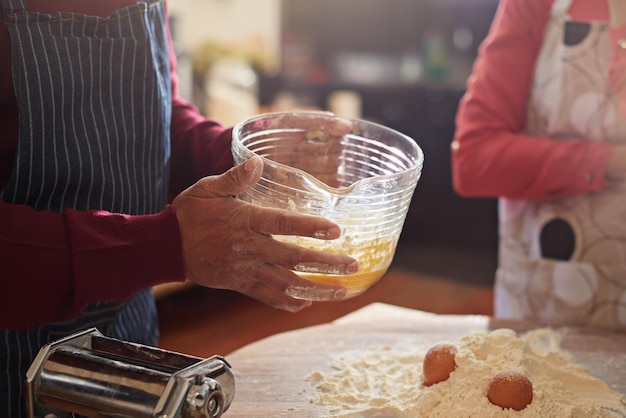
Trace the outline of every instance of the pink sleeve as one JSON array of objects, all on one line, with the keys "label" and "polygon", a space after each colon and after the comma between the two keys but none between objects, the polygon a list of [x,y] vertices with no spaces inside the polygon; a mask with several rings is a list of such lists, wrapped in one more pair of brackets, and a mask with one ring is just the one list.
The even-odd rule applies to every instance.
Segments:
[{"label": "pink sleeve", "polygon": [[536,58],[540,48],[552,1],[501,0],[490,31],[480,48],[472,75],[468,81],[467,91],[460,104],[456,120],[456,130],[452,148],[453,185],[458,194],[465,196],[534,199],[560,198],[602,189],[610,184],[604,179],[605,167],[614,145],[583,140],[559,141],[522,134],[525,123],[527,97]]}]

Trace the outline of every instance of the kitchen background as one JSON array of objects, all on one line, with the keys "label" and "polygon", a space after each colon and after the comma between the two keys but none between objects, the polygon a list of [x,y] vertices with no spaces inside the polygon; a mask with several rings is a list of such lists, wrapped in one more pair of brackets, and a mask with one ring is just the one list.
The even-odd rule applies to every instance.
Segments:
[{"label": "kitchen background", "polygon": [[[396,129],[414,138],[425,153],[425,162],[421,178],[414,195],[392,268],[486,288],[492,284],[497,259],[497,208],[495,199],[464,199],[452,191],[449,147],[454,131],[454,116],[480,42],[486,35],[497,5],[495,0],[169,0],[171,24],[178,53],[182,94],[197,105],[203,113],[230,125],[259,112],[299,108],[330,110],[341,115],[369,119]],[[176,307],[170,301],[161,303],[162,312]],[[184,351],[184,346],[169,346]],[[165,321],[176,327],[174,320]]]},{"label": "kitchen background", "polygon": [[175,39],[179,48],[179,70],[183,94],[195,102],[204,113],[230,125],[260,111],[307,107],[333,110],[338,113],[377,121],[412,136],[425,152],[425,165],[402,236],[402,244],[397,259],[410,244],[431,247],[447,247],[489,252],[494,257],[497,239],[495,199],[464,199],[455,195],[451,187],[449,148],[454,128],[454,115],[479,44],[486,34],[498,0],[254,0],[170,0],[170,11]]}]

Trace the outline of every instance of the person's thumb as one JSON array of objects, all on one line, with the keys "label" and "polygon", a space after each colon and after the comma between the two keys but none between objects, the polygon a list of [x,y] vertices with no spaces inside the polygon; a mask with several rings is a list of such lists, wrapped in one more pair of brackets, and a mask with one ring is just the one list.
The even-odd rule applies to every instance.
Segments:
[{"label": "person's thumb", "polygon": [[198,181],[194,186],[194,194],[201,194],[205,197],[220,197],[235,196],[244,192],[254,185],[260,179],[263,169],[263,163],[261,157],[255,156],[221,174],[222,175],[206,177]]}]

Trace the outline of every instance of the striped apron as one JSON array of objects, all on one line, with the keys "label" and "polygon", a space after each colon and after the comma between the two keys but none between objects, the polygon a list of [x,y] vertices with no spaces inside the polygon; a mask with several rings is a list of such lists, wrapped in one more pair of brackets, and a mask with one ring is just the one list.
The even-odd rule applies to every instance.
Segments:
[{"label": "striped apron", "polygon": [[[13,80],[20,112],[20,126],[14,169],[8,182],[0,190],[0,195],[5,202],[28,205],[38,210],[61,211],[65,208],[84,210],[98,209],[134,215],[149,214],[162,210],[166,203],[170,152],[171,84],[164,4],[161,0],[147,0],[117,11],[105,18],[69,13],[42,14],[28,12],[24,0],[2,0],[6,25],[11,35]],[[25,331],[0,330],[0,417],[21,417],[24,413],[22,393],[26,371],[41,346],[71,333],[94,326],[107,335],[125,340],[154,345],[158,338],[157,316],[152,292],[147,290],[126,301],[113,303],[98,301],[92,303],[78,318]]]},{"label": "striped apron", "polygon": [[[500,259],[495,288],[496,300],[495,315],[510,318],[528,318],[626,331],[626,186],[622,184],[604,190],[563,199],[543,201],[500,199]],[[620,144],[626,142],[626,115],[620,112],[619,102],[626,92],[626,85],[616,90],[607,83],[612,53],[608,22],[578,22],[569,18],[568,13],[572,0],[555,0],[550,19],[544,33],[544,43],[537,60],[529,99],[526,133],[565,141],[571,138],[585,138],[591,141],[606,141]]]}]

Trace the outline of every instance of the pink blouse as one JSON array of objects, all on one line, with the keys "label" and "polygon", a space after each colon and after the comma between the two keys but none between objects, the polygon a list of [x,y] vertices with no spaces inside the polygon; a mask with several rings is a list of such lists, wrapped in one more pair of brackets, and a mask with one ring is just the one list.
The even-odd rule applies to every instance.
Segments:
[{"label": "pink blouse", "polygon": [[[544,30],[552,5],[552,0],[501,0],[489,33],[482,44],[457,115],[455,136],[452,147],[453,186],[460,195],[471,197],[504,197],[516,199],[537,199],[560,198],[603,189],[611,184],[605,178],[606,164],[615,145],[607,142],[594,142],[585,140],[559,141],[524,134],[526,103],[536,58],[540,49]],[[626,27],[610,28],[613,44],[613,54],[609,82],[613,86],[622,85],[626,80]],[[582,21],[609,21],[609,10],[606,0],[575,0],[570,10],[571,18]],[[626,115],[626,97],[620,102]]]}]

